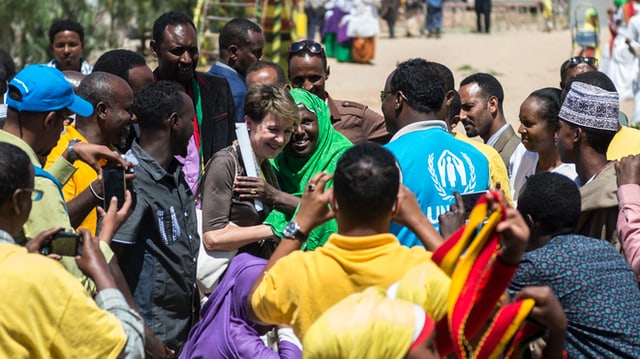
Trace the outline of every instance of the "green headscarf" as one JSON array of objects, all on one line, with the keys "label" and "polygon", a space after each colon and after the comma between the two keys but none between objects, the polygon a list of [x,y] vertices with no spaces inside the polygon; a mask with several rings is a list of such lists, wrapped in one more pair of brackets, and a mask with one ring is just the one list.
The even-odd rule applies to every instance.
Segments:
[{"label": "green headscarf", "polygon": [[616,7],[617,8],[621,7],[623,5],[629,1],[630,0],[614,0],[614,3]]},{"label": "green headscarf", "polygon": [[282,190],[297,196],[302,194],[307,183],[314,175],[322,171],[333,173],[338,160],[345,151],[352,146],[351,142],[343,135],[332,128],[329,109],[322,99],[304,89],[296,88],[290,91],[295,103],[304,107],[316,115],[318,124],[318,136],[314,151],[307,157],[296,157],[286,147],[272,163],[277,175]]},{"label": "green headscarf", "polygon": [[[316,174],[323,171],[329,173],[333,173],[340,157],[352,144],[345,136],[334,130],[331,122],[329,109],[322,99],[304,89],[294,88],[290,92],[296,104],[300,104],[316,115],[318,126],[318,137],[316,141],[316,146],[312,153],[306,157],[297,157],[286,148],[276,158],[271,161],[277,176],[280,187],[283,191],[297,196],[301,196],[309,180]],[[311,250],[324,244],[330,234],[337,232],[336,220],[332,220],[315,229],[309,234],[309,238],[302,249]],[[272,226],[276,234],[282,237],[282,231],[292,217],[274,209],[264,222]]]}]

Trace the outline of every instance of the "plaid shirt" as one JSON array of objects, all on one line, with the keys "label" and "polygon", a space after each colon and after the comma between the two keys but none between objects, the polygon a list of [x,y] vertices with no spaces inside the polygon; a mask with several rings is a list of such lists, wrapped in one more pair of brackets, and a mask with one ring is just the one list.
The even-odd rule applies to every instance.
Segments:
[{"label": "plaid shirt", "polygon": [[0,230],[0,244],[15,244],[15,240],[14,239],[9,233],[3,230]]},{"label": "plaid shirt", "polygon": [[[80,71],[83,75],[90,75],[93,70],[93,66],[89,64],[86,60],[82,59],[82,61]],[[46,64],[47,66],[57,68],[57,60],[53,59]]]}]

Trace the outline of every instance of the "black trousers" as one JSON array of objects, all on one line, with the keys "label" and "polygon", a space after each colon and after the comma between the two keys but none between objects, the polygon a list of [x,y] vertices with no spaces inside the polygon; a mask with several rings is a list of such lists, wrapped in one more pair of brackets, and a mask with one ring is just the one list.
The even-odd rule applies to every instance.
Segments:
[{"label": "black trousers", "polygon": [[[491,0],[475,0],[475,7],[477,27],[477,32],[483,32],[490,33],[491,11]],[[485,15],[484,16],[484,29],[482,26],[482,19],[481,14]]]}]

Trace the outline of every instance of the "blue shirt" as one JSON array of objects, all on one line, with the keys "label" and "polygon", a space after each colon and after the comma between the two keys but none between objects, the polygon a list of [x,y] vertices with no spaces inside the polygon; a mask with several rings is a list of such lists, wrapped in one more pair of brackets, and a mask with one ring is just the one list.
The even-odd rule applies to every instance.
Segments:
[{"label": "blue shirt", "polygon": [[566,346],[568,358],[640,358],[640,292],[633,272],[624,259],[609,242],[574,234],[556,236],[549,241],[545,246],[526,253],[513,279],[509,289],[514,293],[526,286],[550,286],[561,303],[567,317],[568,323]]},{"label": "blue shirt", "polygon": [[234,102],[236,108],[237,122],[242,124],[244,121],[244,103],[248,90],[245,82],[245,78],[239,74],[236,70],[225,64],[219,61],[210,67],[209,73],[223,77],[228,81],[233,96]]},{"label": "blue shirt", "polygon": [[[416,196],[423,212],[437,230],[439,229],[438,216],[448,211],[451,204],[455,202],[453,191],[464,193],[481,191],[489,189],[490,179],[488,162],[485,156],[472,145],[457,139],[446,130],[446,124],[441,121],[424,121],[411,124],[401,129],[385,147],[394,154],[400,166],[403,182]],[[410,247],[421,244],[416,235],[407,228],[392,222],[391,232],[397,236],[401,244]]]}]

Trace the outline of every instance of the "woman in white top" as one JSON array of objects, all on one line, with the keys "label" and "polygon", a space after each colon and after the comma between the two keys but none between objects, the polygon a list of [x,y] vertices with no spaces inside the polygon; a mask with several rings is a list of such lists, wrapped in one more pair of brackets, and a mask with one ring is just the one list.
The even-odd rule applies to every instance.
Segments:
[{"label": "woman in white top", "polygon": [[541,172],[549,171],[562,174],[575,181],[577,177],[574,164],[562,163],[557,148],[557,134],[559,127],[559,113],[561,105],[560,98],[561,90],[556,88],[544,88],[532,92],[521,105],[519,115],[520,125],[518,129],[521,138],[521,142],[512,155],[509,166],[510,180],[512,195],[515,204],[519,195],[519,191],[525,183],[528,176]]}]

